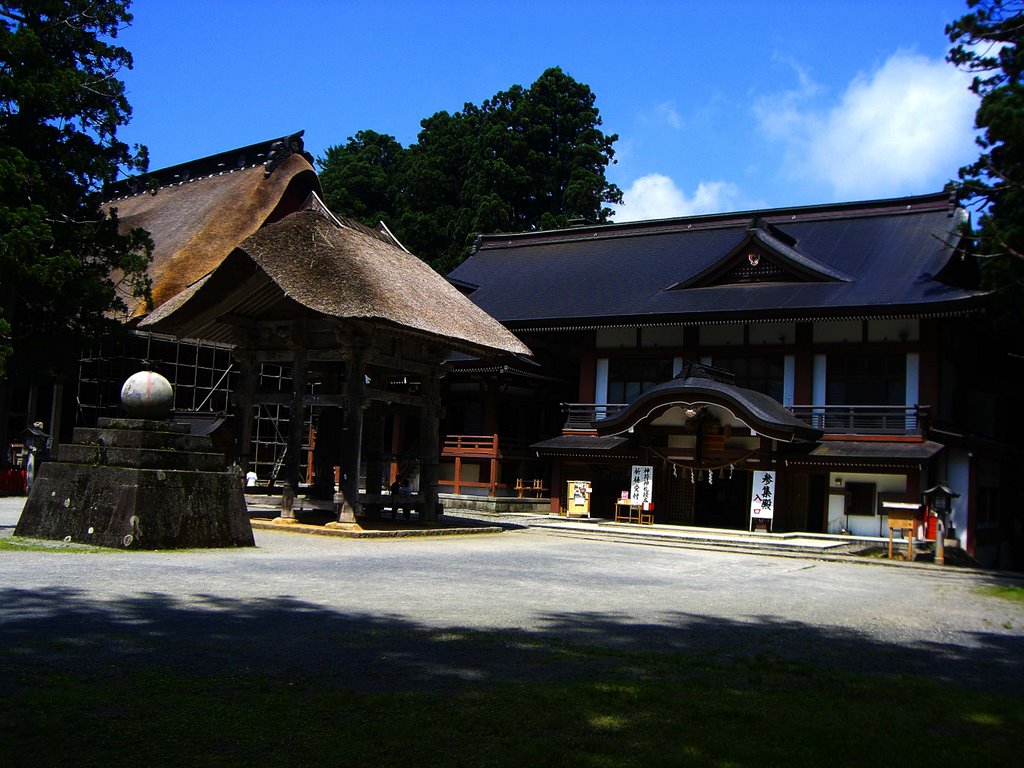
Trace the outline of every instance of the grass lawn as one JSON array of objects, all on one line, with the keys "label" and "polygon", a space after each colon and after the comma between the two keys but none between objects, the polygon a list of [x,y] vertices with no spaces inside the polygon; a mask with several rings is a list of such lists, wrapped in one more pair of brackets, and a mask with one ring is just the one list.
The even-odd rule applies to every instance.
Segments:
[{"label": "grass lawn", "polygon": [[[0,742],[5,766],[352,766],[638,766],[817,766],[892,765],[1018,765],[1024,737],[1024,700],[938,685],[926,680],[830,673],[812,666],[763,660],[714,665],[690,656],[615,652],[595,648],[545,647],[593,667],[594,675],[570,681],[454,687],[443,691],[361,692],[336,688],[313,674],[281,680],[258,672],[241,676],[202,676],[175,667],[126,668],[115,676],[92,677],[74,672],[15,673],[0,680]],[[491,636],[497,651],[504,639]]]},{"label": "grass lawn", "polygon": [[1024,586],[1017,584],[1011,584],[1007,583],[979,588],[979,593],[989,596],[1024,604]]}]

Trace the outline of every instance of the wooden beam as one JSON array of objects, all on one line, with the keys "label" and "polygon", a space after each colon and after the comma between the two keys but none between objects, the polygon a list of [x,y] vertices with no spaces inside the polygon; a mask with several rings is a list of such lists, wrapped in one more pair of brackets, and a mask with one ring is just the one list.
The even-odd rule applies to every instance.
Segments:
[{"label": "wooden beam", "polygon": [[406,393],[394,392],[376,388],[366,387],[364,390],[364,395],[366,399],[382,402],[387,402],[418,407],[426,407],[428,400],[422,395],[417,395]]}]

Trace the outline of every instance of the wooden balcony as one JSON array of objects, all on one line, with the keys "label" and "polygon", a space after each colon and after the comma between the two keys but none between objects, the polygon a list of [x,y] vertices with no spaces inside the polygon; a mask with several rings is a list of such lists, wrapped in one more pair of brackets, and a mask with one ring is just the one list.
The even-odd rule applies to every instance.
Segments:
[{"label": "wooden balcony", "polygon": [[929,406],[881,406],[835,405],[814,406],[808,405],[794,405],[789,408],[796,418],[829,435],[856,436],[923,436],[927,431]]}]

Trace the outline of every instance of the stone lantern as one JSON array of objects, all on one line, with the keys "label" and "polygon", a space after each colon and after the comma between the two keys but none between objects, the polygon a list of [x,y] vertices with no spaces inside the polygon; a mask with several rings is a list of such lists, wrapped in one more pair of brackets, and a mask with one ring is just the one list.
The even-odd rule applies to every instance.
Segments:
[{"label": "stone lantern", "polygon": [[944,564],[944,543],[946,535],[948,516],[952,509],[952,499],[959,498],[960,494],[950,489],[943,481],[922,493],[928,509],[936,515],[936,537],[935,564]]}]

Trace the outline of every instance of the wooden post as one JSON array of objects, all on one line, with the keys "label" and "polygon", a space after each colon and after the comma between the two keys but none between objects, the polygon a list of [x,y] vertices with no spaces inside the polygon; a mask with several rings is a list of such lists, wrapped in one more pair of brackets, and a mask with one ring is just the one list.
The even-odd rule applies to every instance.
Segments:
[{"label": "wooden post", "polygon": [[346,387],[348,400],[341,437],[341,474],[339,486],[338,522],[344,524],[356,523],[356,516],[361,513],[359,498],[359,486],[365,381],[365,357],[363,348],[355,348],[347,364]]},{"label": "wooden post", "polygon": [[[563,481],[562,468],[562,464],[560,460],[556,460],[552,462],[552,481],[550,505],[549,513],[560,516],[562,508],[562,495],[565,485]],[[566,499],[566,507],[568,504],[568,499]]]},{"label": "wooden post", "polygon": [[440,400],[440,379],[436,370],[425,377],[424,384],[425,404],[421,411],[421,427],[420,431],[421,455],[420,492],[424,500],[422,520],[426,522],[437,521],[438,491],[438,477],[441,405]]},{"label": "wooden post", "polygon": [[457,495],[461,493],[461,474],[462,464],[460,455],[456,454],[454,462],[454,476],[453,493]]},{"label": "wooden post", "polygon": [[250,469],[253,418],[252,411],[257,381],[257,364],[251,351],[236,348],[233,354],[240,370],[240,381],[236,393],[234,424],[235,454],[234,459],[244,474]]},{"label": "wooden post", "polygon": [[28,390],[28,395],[26,405],[26,410],[24,424],[24,428],[27,429],[32,426],[36,420],[36,412],[38,405],[38,385],[35,383],[30,383]]},{"label": "wooden post", "polygon": [[384,425],[385,417],[381,403],[375,403],[368,408],[364,417],[364,435],[363,439],[366,444],[367,461],[366,470],[366,493],[371,494],[381,494],[384,481],[383,454],[384,450]]},{"label": "wooden post", "polygon": [[496,432],[492,437],[491,453],[492,457],[490,461],[490,479],[489,496],[493,498],[497,495],[497,489],[499,470],[498,453],[499,437]]},{"label": "wooden post", "polygon": [[[307,376],[307,356],[304,346],[299,346],[294,350],[292,379],[293,385],[289,418],[284,470],[286,483],[290,486],[292,502],[298,493],[300,478],[300,456],[304,424],[304,398]],[[281,517],[285,519],[294,519],[294,514],[285,492],[283,492]]]},{"label": "wooden post", "polygon": [[51,442],[50,457],[52,461],[58,458],[58,453],[60,441],[61,422],[64,386],[62,381],[57,381],[53,385],[49,431]]}]

